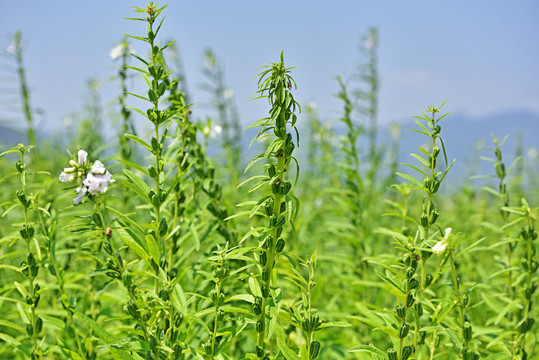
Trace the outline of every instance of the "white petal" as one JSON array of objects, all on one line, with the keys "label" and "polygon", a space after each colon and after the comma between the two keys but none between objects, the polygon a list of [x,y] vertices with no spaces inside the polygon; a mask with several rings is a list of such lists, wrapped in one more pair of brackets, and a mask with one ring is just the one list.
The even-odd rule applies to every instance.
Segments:
[{"label": "white petal", "polygon": [[88,153],[87,152],[83,150],[79,150],[78,153],[78,164],[81,166],[86,162]]},{"label": "white petal", "polygon": [[80,203],[86,194],[87,192],[87,190],[85,186],[82,185],[77,189],[78,193],[77,197],[73,199],[74,204],[76,205],[80,204]]},{"label": "white petal", "polygon": [[96,160],[92,166],[91,171],[93,173],[97,175],[101,175],[104,174],[106,170],[104,164],[98,160]]}]

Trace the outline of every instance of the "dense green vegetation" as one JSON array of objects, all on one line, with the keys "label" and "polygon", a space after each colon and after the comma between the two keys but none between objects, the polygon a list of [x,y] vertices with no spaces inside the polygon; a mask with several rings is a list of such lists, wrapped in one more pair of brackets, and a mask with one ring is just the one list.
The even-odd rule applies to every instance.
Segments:
[{"label": "dense green vegetation", "polygon": [[[117,137],[103,137],[99,102],[94,88],[80,132],[66,146],[36,138],[19,34],[15,35],[11,56],[17,64],[28,144],[0,150],[0,358],[5,359],[399,359],[537,359],[538,256],[537,251],[537,180],[526,176],[528,169],[517,160],[510,166],[502,154],[503,141],[494,138],[493,150],[483,154],[492,166],[482,189],[465,182],[446,188],[453,162],[447,156],[444,132],[447,105],[429,106],[417,118],[415,130],[423,139],[406,164],[398,164],[398,136],[388,144],[378,144],[377,30],[370,29],[363,47],[364,63],[358,84],[337,78],[343,111],[337,122],[342,133],[321,122],[314,104],[299,104],[294,97],[293,68],[285,63],[285,53],[260,70],[254,101],[267,102],[268,113],[249,127],[258,130],[251,144],[262,153],[247,160],[246,172],[241,165],[250,152],[244,145],[238,115],[216,55],[207,51],[205,72],[216,116],[203,122],[192,117],[177,45],[158,40],[166,9],[151,3],[130,20],[139,21],[144,35],[128,37],[110,53],[118,65]],[[147,90],[140,95],[129,92],[127,78],[135,74],[146,82]],[[147,55],[131,54],[131,40],[147,44]],[[141,119],[153,129],[147,134],[136,134],[135,119]],[[145,108],[126,107],[128,96],[143,99]],[[305,152],[296,158],[299,145]]]}]

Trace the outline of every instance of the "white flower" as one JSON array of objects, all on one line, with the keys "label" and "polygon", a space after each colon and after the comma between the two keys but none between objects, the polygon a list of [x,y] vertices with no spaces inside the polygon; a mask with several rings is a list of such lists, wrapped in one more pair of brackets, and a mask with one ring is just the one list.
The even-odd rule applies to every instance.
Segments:
[{"label": "white flower", "polygon": [[443,240],[441,242],[440,240],[437,244],[436,243],[432,249],[433,253],[437,254],[441,254],[446,248],[447,247],[447,243]]},{"label": "white flower", "polygon": [[124,46],[123,42],[122,44],[120,44],[111,49],[111,50],[109,53],[110,58],[114,60],[122,56]]},{"label": "white flower", "polygon": [[452,227],[451,229],[450,227],[445,229],[445,231],[443,239],[436,244],[434,246],[432,249],[433,253],[437,254],[441,254],[446,249],[449,242],[449,238],[450,238],[452,231]]},{"label": "white flower", "polygon": [[96,160],[92,166],[91,169],[91,173],[95,174],[96,175],[101,175],[105,174],[106,169],[105,169],[104,165],[101,161],[97,160]]},{"label": "white flower", "polygon": [[86,179],[84,179],[83,184],[88,188],[88,192],[92,195],[97,195],[97,194],[106,192],[108,188],[108,184],[115,182],[110,173],[111,172],[105,171],[107,172],[101,175],[96,175],[92,172],[88,173]]},{"label": "white flower", "polygon": [[78,163],[81,167],[86,162],[88,153],[87,152],[83,150],[79,150],[78,153]]},{"label": "white flower", "polygon": [[72,173],[61,172],[60,176],[59,177],[59,181],[67,183],[72,181],[75,179],[75,175],[76,174]]},{"label": "white flower", "polygon": [[86,194],[87,192],[87,190],[85,186],[81,184],[82,185],[78,188],[77,189],[78,194],[77,197],[73,199],[74,204],[76,205],[80,204],[80,203]]},{"label": "white flower", "polygon": [[15,54],[16,48],[17,50],[17,45],[14,43],[12,43],[6,48],[6,52],[11,55]]},{"label": "white flower", "polygon": [[219,125],[214,125],[216,126],[212,126],[209,133],[210,138],[214,138],[221,134],[222,132],[222,127]]},{"label": "white flower", "polygon": [[229,100],[233,98],[234,96],[234,92],[231,88],[227,88],[226,90],[225,88],[223,95],[225,99]]}]

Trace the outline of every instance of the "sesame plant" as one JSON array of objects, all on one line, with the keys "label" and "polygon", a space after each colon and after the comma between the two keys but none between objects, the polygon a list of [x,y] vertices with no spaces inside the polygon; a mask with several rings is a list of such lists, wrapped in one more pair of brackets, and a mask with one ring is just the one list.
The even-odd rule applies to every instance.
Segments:
[{"label": "sesame plant", "polygon": [[467,173],[476,174],[480,158],[492,162],[488,176],[460,177],[447,159],[444,130],[459,123],[446,122],[442,106],[431,106],[417,119],[415,131],[424,141],[409,162],[399,165],[409,132],[401,134],[397,125],[390,129],[378,120],[381,73],[378,68],[379,32],[372,27],[363,39],[358,77],[336,77],[341,113],[327,112],[310,100],[302,114],[291,67],[285,66],[284,55],[263,68],[252,83],[255,103],[267,108],[267,116],[246,127],[254,136],[250,145],[244,144],[239,111],[246,100],[234,95],[225,81],[223,61],[209,51],[199,57],[206,91],[188,93],[185,78],[192,76],[179,57],[180,44],[161,38],[170,21],[180,21],[169,7],[150,2],[127,19],[142,33],[126,35],[108,54],[113,67],[116,93],[108,100],[100,88],[101,78],[89,80],[81,111],[70,112],[63,128],[54,137],[36,127],[36,110],[22,57],[24,48],[20,32],[7,45],[7,71],[13,73],[8,95],[0,94],[3,108],[24,112],[19,120],[26,144],[0,143],[0,359],[151,360],[334,360],[537,359],[539,352],[537,342],[538,263],[537,248],[537,156],[518,138],[514,156],[501,148],[507,141],[495,139],[488,158],[471,151]]}]

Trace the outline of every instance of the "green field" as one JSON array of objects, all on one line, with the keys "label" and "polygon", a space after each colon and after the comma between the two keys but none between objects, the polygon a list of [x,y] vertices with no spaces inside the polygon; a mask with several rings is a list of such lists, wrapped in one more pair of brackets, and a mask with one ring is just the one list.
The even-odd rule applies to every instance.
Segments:
[{"label": "green field", "polygon": [[[527,163],[519,156],[509,162],[503,150],[504,139],[496,139],[474,157],[487,165],[487,173],[473,173],[481,183],[450,176],[454,162],[446,150],[459,145],[443,142],[450,102],[419,108],[413,130],[423,138],[404,160],[399,158],[399,130],[386,142],[381,142],[378,114],[377,29],[369,29],[363,48],[364,61],[358,90],[349,82],[337,77],[342,110],[329,125],[321,120],[314,104],[297,102],[293,67],[286,62],[286,52],[274,56],[253,81],[258,90],[251,99],[266,105],[268,110],[244,132],[217,56],[208,50],[205,69],[216,117],[202,120],[194,117],[177,55],[179,43],[161,41],[160,29],[175,19],[164,16],[168,9],[150,4],[129,16],[140,26],[140,35],[130,35],[110,53],[117,70],[114,133],[105,136],[98,114],[105,110],[90,98],[87,116],[67,142],[36,136],[36,121],[27,84],[20,33],[16,33],[8,53],[15,67],[26,132],[25,143],[12,148],[0,144],[0,359],[284,359],[288,360],[379,359],[539,359],[537,312],[538,291],[537,216],[538,203],[537,156]],[[131,54],[131,43],[143,43],[147,53]],[[130,86],[136,80],[147,89],[133,94]],[[138,108],[125,105],[133,98],[140,102]],[[139,120],[149,132],[136,131]]]}]

